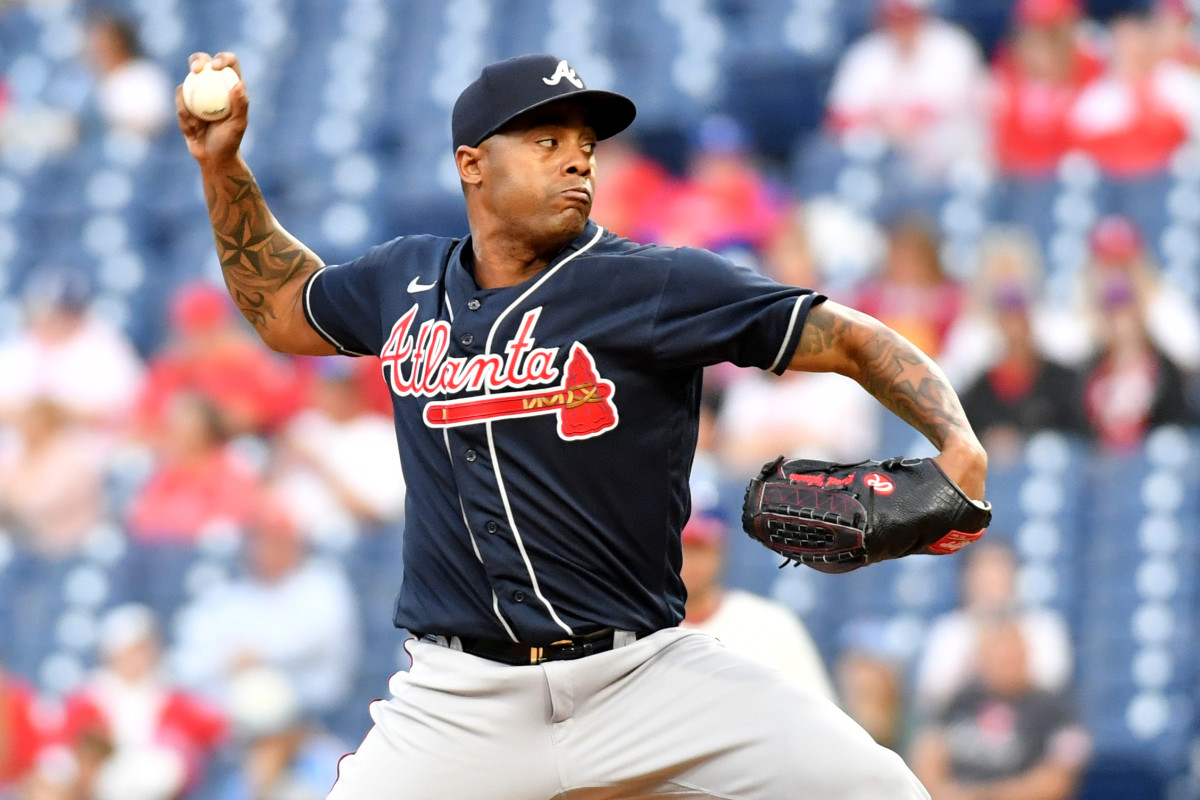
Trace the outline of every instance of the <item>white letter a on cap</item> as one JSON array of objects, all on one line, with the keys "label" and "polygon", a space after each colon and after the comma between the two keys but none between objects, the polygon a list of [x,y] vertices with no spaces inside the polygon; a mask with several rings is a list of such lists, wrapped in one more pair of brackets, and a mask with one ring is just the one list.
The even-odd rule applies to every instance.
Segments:
[{"label": "white letter a on cap", "polygon": [[584,89],[583,83],[577,76],[574,70],[569,67],[568,63],[565,59],[559,61],[553,75],[542,79],[546,85],[557,85],[564,78],[566,79],[577,88]]}]

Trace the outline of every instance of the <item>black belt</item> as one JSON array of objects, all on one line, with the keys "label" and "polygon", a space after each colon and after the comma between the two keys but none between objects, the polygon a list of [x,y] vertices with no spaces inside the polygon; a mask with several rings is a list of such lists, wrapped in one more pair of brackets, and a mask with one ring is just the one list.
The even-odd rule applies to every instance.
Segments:
[{"label": "black belt", "polygon": [[[469,637],[450,637],[431,634],[415,634],[419,639],[490,660],[511,665],[536,665],[547,661],[572,660],[614,649],[614,629],[607,628],[593,634],[572,637],[541,646],[536,646],[520,643]],[[635,638],[641,638],[642,634],[634,634]]]}]

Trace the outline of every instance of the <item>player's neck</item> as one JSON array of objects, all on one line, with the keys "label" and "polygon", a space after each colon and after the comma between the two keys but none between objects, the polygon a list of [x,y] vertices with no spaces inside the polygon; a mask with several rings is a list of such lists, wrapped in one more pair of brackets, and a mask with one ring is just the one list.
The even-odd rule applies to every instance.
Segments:
[{"label": "player's neck", "polygon": [[534,242],[502,229],[471,222],[471,242],[474,278],[477,284],[484,289],[501,288],[520,284],[544,270],[578,234],[564,232],[562,237]]},{"label": "player's neck", "polygon": [[542,271],[552,259],[519,252],[518,248],[488,247],[476,242],[473,247],[474,263],[473,273],[476,283],[483,289],[503,288],[520,284]]}]

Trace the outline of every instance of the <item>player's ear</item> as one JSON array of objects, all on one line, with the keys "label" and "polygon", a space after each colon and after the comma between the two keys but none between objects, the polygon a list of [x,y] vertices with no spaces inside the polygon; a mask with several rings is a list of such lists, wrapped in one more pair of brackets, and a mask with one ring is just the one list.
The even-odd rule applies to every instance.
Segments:
[{"label": "player's ear", "polygon": [[481,182],[481,169],[482,149],[478,147],[472,147],[463,145],[457,149],[455,155],[456,163],[461,182],[468,185],[474,185]]}]

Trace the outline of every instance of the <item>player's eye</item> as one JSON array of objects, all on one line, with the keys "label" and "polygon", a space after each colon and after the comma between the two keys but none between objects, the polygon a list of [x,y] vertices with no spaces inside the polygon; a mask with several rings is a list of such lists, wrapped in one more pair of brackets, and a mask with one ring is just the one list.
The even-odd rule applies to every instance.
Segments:
[{"label": "player's eye", "polygon": [[553,138],[545,138],[537,140],[537,144],[541,145],[542,147],[551,148],[555,147],[557,144],[557,140]]},{"label": "player's eye", "polygon": [[585,150],[589,156],[594,155],[596,150],[596,143],[592,142],[584,145]]}]

